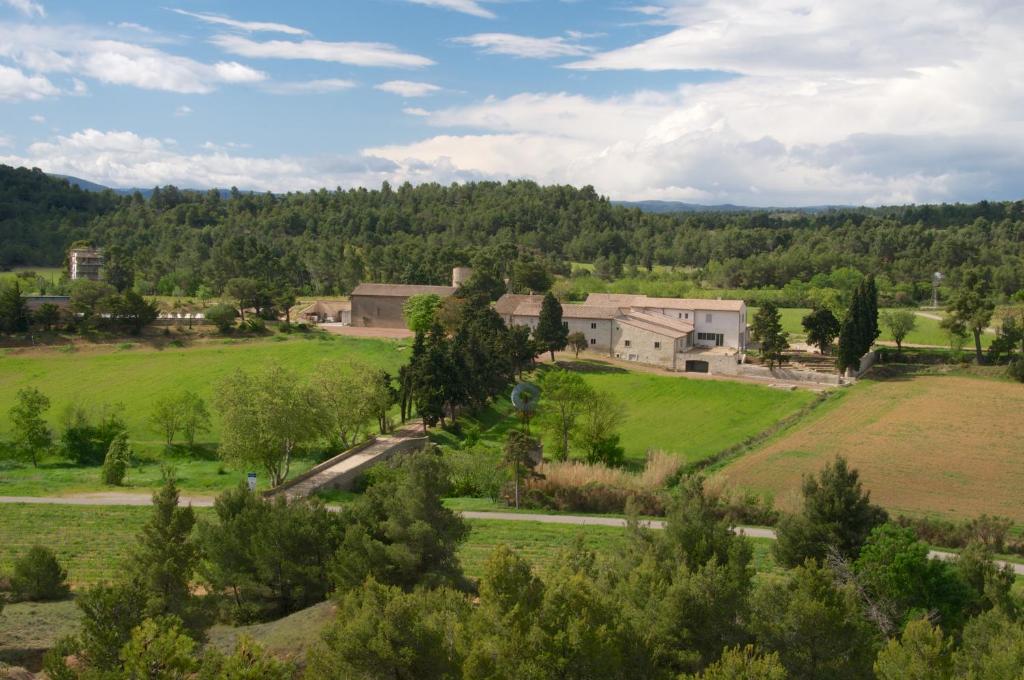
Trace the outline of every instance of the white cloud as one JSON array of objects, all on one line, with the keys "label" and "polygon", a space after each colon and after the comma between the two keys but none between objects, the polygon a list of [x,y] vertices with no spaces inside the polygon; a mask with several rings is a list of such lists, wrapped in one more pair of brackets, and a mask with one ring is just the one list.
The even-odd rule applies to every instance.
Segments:
[{"label": "white cloud", "polygon": [[427,117],[431,115],[429,111],[425,109],[418,107],[408,107],[401,110],[407,115],[419,117]]},{"label": "white cloud", "polygon": [[493,19],[497,16],[491,11],[485,8],[476,0],[408,0],[413,3],[417,4],[441,8],[455,11],[483,18]]},{"label": "white cloud", "polygon": [[151,34],[154,32],[149,27],[133,22],[120,22],[115,26],[118,28],[147,34]]},{"label": "white cloud", "polygon": [[393,45],[385,43],[353,42],[329,42],[314,40],[291,41],[277,40],[258,42],[240,36],[226,35],[219,35],[212,38],[211,42],[229,53],[254,58],[300,59],[341,63],[360,66],[394,67],[417,68],[435,64],[431,59],[417,55],[403,52]]},{"label": "white cloud", "polygon": [[451,42],[473,46],[489,54],[497,54],[528,58],[546,59],[550,58],[586,55],[593,50],[574,41],[583,34],[576,33],[568,38],[561,36],[540,38],[504,33],[480,33],[468,36],[455,38]]},{"label": "white cloud", "polygon": [[320,79],[307,81],[269,83],[264,89],[274,94],[322,94],[347,90],[356,87],[355,81],[340,79]]},{"label": "white cloud", "polygon": [[251,32],[274,32],[295,35],[309,35],[309,31],[285,24],[270,22],[241,21],[225,16],[202,12],[192,12],[175,8],[170,11],[208,23],[225,26]]},{"label": "white cloud", "polygon": [[167,141],[139,135],[130,131],[103,131],[87,129],[73,134],[30,145],[25,155],[0,155],[0,162],[16,166],[39,167],[48,172],[73,175],[114,187],[132,187],[171,184],[187,188],[236,187],[261,191],[305,190],[323,187],[378,186],[384,180],[396,181],[395,164],[378,158],[336,156],[271,158],[239,155],[227,150],[231,145],[204,144],[200,151],[193,153],[180,151]]},{"label": "white cloud", "polygon": [[[52,27],[0,24],[0,56],[9,58],[24,68],[41,73],[58,73],[90,77],[106,83],[182,93],[209,93],[222,83],[254,83],[267,79],[265,73],[234,61],[211,64],[171,54],[155,48],[124,41],[104,38],[86,29],[71,27]],[[85,84],[73,80],[75,94],[85,93]]]},{"label": "white cloud", "polygon": [[523,94],[430,112],[425,119],[432,126],[474,132],[433,136],[414,143],[366,149],[366,153],[395,161],[407,176],[528,177],[544,182],[590,184],[617,198],[656,198],[770,205],[840,203],[881,203],[1018,198],[1024,181],[1024,160],[1014,150],[1024,147],[1024,47],[1018,37],[1024,29],[1024,6],[1005,0],[966,4],[950,0],[909,0],[910,4],[777,0],[686,0],[667,5],[665,18],[677,24],[666,35],[618,50],[593,55],[571,66],[582,69],[708,69],[731,72],[733,76],[663,92],[639,92],[623,97],[588,97],[567,93]]},{"label": "white cloud", "polygon": [[376,85],[375,89],[399,95],[408,98],[423,97],[439,91],[443,88],[429,83],[400,80],[389,81]]},{"label": "white cloud", "polygon": [[37,100],[58,94],[59,90],[46,77],[39,75],[27,75],[19,69],[0,65],[0,101]]},{"label": "white cloud", "polygon": [[35,115],[30,116],[29,120],[35,123],[39,124],[43,124],[46,122],[46,118],[42,115],[38,114],[33,114]]},{"label": "white cloud", "polygon": [[2,0],[3,3],[17,10],[26,16],[30,17],[37,16],[41,18],[45,18],[46,14],[44,7],[39,3],[29,0]]},{"label": "white cloud", "polygon": [[183,117],[188,115],[194,112],[192,108],[186,105],[179,105],[175,110],[174,115],[178,117]]}]

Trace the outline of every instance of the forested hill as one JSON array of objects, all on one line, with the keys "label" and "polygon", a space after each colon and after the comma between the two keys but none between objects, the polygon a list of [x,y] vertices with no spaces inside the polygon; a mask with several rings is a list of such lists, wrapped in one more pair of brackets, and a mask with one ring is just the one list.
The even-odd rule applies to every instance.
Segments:
[{"label": "forested hill", "polygon": [[486,265],[503,277],[517,260],[539,260],[551,271],[567,273],[569,261],[613,261],[617,265],[677,265],[703,268],[714,285],[732,287],[781,286],[794,279],[803,281],[844,266],[887,276],[894,282],[926,284],[935,269],[955,278],[963,264],[991,266],[996,287],[1008,293],[1024,288],[1024,202],[839,209],[815,213],[757,211],[674,214],[653,214],[613,204],[590,187],[542,186],[526,181],[390,187],[297,193],[283,195],[182,191],[172,187],[156,188],[150,196],[88,193],[37,171],[0,168],[0,265],[53,265],[63,261],[63,249],[75,239],[90,239],[155,292],[193,294],[201,283],[216,291],[231,277],[246,276],[312,293],[345,293],[360,281],[446,283],[455,264]]},{"label": "forested hill", "polygon": [[63,261],[65,247],[76,239],[88,237],[90,222],[95,216],[115,210],[120,203],[119,198],[110,192],[98,193],[86,191],[63,180],[48,175],[37,169],[14,168],[0,164],[0,267],[15,264],[56,265]]}]

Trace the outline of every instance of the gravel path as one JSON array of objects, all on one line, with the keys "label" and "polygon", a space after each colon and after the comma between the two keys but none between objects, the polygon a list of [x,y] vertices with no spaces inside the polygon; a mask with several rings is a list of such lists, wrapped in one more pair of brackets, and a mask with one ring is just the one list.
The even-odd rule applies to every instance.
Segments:
[{"label": "gravel path", "polygon": [[[147,494],[123,493],[96,493],[61,497],[0,496],[0,503],[55,504],[88,506],[93,505],[110,506],[114,505],[145,506],[151,504],[151,496]],[[569,515],[465,511],[460,514],[466,519],[481,520],[519,521],[584,526],[626,527],[626,520],[621,518]],[[769,528],[740,526],[735,528],[736,533],[754,538],[776,539],[775,531]],[[194,507],[212,507],[214,498],[202,496],[181,496],[182,503],[191,503]],[[930,551],[930,557],[945,560],[955,559],[957,554],[943,551]],[[663,529],[666,523],[661,520],[644,520],[641,525],[654,529]],[[997,565],[1010,564],[1017,575],[1024,576],[1024,565],[996,560]]]}]

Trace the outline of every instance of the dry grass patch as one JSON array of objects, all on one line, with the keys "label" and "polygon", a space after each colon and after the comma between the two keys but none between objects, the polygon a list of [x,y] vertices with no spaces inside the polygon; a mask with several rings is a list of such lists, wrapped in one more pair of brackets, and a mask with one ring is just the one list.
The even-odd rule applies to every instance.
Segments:
[{"label": "dry grass patch", "polygon": [[1024,523],[1024,386],[1002,381],[950,376],[919,376],[881,381],[865,381],[851,389],[841,400],[817,413],[807,423],[728,465],[720,474],[733,483],[760,492],[773,493],[780,509],[795,509],[802,475],[817,471],[836,455],[843,455],[860,474],[874,501],[895,512],[958,519],[975,517],[983,513],[1008,517],[1018,524]]}]

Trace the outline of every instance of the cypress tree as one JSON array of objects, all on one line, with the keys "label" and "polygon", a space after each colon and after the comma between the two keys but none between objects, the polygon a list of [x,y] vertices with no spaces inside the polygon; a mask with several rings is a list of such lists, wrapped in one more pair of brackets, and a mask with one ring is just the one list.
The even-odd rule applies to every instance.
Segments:
[{"label": "cypress tree", "polygon": [[552,292],[547,292],[543,300],[537,326],[534,332],[534,337],[541,346],[550,352],[552,361],[554,361],[554,352],[562,350],[568,345],[568,329],[563,325],[562,316],[562,306]]}]

